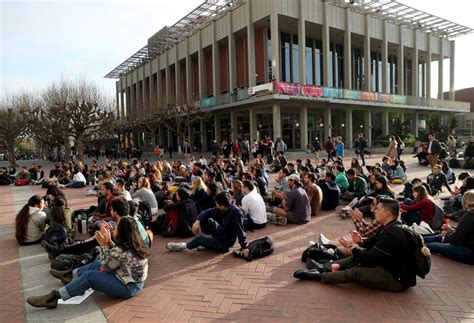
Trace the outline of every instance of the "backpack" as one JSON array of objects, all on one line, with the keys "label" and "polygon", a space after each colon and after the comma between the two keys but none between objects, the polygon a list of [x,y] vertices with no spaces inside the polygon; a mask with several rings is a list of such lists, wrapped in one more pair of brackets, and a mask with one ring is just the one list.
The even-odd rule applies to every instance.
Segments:
[{"label": "backpack", "polygon": [[430,271],[431,265],[431,254],[429,249],[425,245],[423,238],[420,234],[415,232],[412,228],[404,224],[400,226],[404,231],[412,249],[413,260],[413,264],[415,268],[416,275],[421,278],[424,279]]},{"label": "backpack", "polygon": [[428,223],[433,230],[440,230],[442,226],[445,222],[446,216],[443,210],[435,203],[433,203],[434,213],[433,218]]},{"label": "backpack", "polygon": [[45,234],[44,240],[48,243],[52,245],[55,245],[60,249],[68,245],[68,237],[67,230],[64,226],[57,223],[55,223],[48,228]]},{"label": "backpack", "polygon": [[336,246],[330,245],[321,245],[317,243],[310,246],[302,252],[302,261],[306,263],[307,258],[313,259],[318,262],[323,262],[333,260],[337,260],[341,258],[338,250]]},{"label": "backpack", "polygon": [[272,240],[268,236],[255,240],[251,241],[248,246],[249,252],[247,258],[242,255],[240,250],[234,251],[233,255],[236,257],[242,258],[250,262],[254,259],[262,258],[269,255],[273,253],[274,249],[274,245]]},{"label": "backpack", "polygon": [[145,228],[149,228],[151,225],[152,217],[150,204],[146,201],[140,201],[138,207],[138,211],[139,217],[141,221]]},{"label": "backpack", "polygon": [[18,179],[15,184],[15,186],[24,186],[28,184],[28,180],[26,179]]},{"label": "backpack", "polygon": [[57,270],[63,270],[74,269],[83,266],[92,262],[95,260],[98,254],[97,248],[95,248],[89,252],[79,255],[67,254],[63,254],[59,255],[52,260],[51,264],[51,268]]}]

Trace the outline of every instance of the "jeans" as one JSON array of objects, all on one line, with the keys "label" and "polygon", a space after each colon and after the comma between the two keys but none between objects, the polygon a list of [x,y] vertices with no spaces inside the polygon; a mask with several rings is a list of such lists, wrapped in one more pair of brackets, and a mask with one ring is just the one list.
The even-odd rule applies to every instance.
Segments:
[{"label": "jeans", "polygon": [[[212,237],[202,235],[198,235],[192,240],[186,243],[187,249],[194,249],[200,246],[204,247],[208,249],[217,251],[222,252],[228,252],[228,248],[222,245],[220,241],[214,237],[210,236]],[[220,228],[220,224],[210,217],[207,222],[201,222],[201,229],[204,233],[208,234],[212,234]]]},{"label": "jeans", "polygon": [[355,266],[350,266],[352,258],[350,257],[332,263],[339,263],[341,267],[341,271],[324,273],[322,275],[322,283],[327,284],[338,284],[351,283],[355,282],[367,287],[392,292],[400,292],[406,290],[399,281],[393,277],[393,275],[386,269],[382,267],[372,267],[374,268]]},{"label": "jeans", "polygon": [[424,241],[431,252],[440,254],[443,256],[456,261],[468,264],[474,264],[474,251],[467,247],[462,245],[458,245],[449,243],[443,243],[441,234],[436,235],[424,237]]},{"label": "jeans", "polygon": [[365,148],[361,148],[363,149],[359,149],[360,159],[361,157],[362,163],[362,164],[360,165],[365,166]]},{"label": "jeans", "polygon": [[60,288],[58,291],[64,301],[75,296],[83,295],[86,290],[90,288],[96,291],[98,291],[115,298],[121,298],[126,299],[133,296],[142,290],[145,282],[124,284],[116,277],[114,272],[103,272],[99,271],[101,266],[99,260],[94,261],[94,262],[76,269],[73,272],[73,280],[65,286]]},{"label": "jeans", "polygon": [[[419,214],[418,211],[408,211],[410,212],[406,212],[402,213],[401,218],[401,220],[407,224],[408,226],[412,226],[415,222],[418,226],[421,222],[421,219]],[[408,205],[412,205],[413,203],[413,201],[411,200],[406,198],[403,202]]]},{"label": "jeans", "polygon": [[81,181],[73,181],[75,180],[71,181],[65,185],[65,187],[72,188],[81,188],[85,187],[85,183]]}]

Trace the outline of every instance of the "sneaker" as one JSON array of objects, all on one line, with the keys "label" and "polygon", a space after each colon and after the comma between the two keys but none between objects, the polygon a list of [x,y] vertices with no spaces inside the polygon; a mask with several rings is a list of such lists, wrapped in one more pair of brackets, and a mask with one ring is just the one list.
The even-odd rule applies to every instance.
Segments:
[{"label": "sneaker", "polygon": [[198,251],[204,251],[209,249],[203,246],[199,246],[195,249]]},{"label": "sneaker", "polygon": [[276,223],[274,224],[281,226],[286,226],[287,224],[287,217],[276,217]]},{"label": "sneaker", "polygon": [[323,234],[321,233],[319,237],[319,243],[322,245],[330,244],[330,240]]},{"label": "sneaker", "polygon": [[185,249],[186,249],[186,243],[182,242],[182,243],[171,242],[166,245],[166,249],[172,252],[179,252]]}]

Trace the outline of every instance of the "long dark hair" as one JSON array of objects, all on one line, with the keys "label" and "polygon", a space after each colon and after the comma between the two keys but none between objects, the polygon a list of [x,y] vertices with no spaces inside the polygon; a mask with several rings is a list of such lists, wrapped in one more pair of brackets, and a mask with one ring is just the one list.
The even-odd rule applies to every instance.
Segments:
[{"label": "long dark hair", "polygon": [[126,251],[131,251],[135,253],[138,258],[143,259],[148,258],[148,252],[139,233],[138,227],[135,219],[129,216],[125,216],[120,218],[117,229],[117,235],[115,239],[118,246],[122,249]]},{"label": "long dark hair", "polygon": [[51,210],[51,219],[55,222],[61,225],[65,226],[66,222],[65,212],[64,207],[65,209],[66,202],[61,196],[57,196],[54,200],[52,209]]},{"label": "long dark hair", "polygon": [[51,184],[47,187],[46,195],[50,195],[54,197],[55,198],[59,196],[60,197],[65,201],[65,207],[67,207],[67,199],[64,193],[57,185]]},{"label": "long dark hair", "polygon": [[15,220],[15,236],[17,241],[20,245],[25,243],[27,238],[28,224],[30,216],[29,211],[29,207],[33,207],[40,204],[43,198],[37,195],[33,195],[18,213]]}]

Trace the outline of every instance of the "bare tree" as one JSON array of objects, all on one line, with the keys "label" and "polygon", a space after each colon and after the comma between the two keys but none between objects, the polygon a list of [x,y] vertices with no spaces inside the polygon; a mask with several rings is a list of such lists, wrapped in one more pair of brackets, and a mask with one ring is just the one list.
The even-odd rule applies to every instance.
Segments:
[{"label": "bare tree", "polygon": [[0,102],[0,143],[7,152],[8,154],[10,165],[14,166],[16,164],[15,147],[21,143],[26,138],[27,134],[28,121],[27,120],[26,112],[33,104],[33,97],[25,93],[20,94],[6,95]]},{"label": "bare tree", "polygon": [[163,118],[167,121],[163,123],[166,127],[178,136],[178,142],[182,144],[186,141],[190,144],[188,136],[189,136],[189,127],[191,124],[204,118],[204,114],[199,107],[185,105],[183,106],[172,105],[168,105],[166,109],[163,114]]}]

